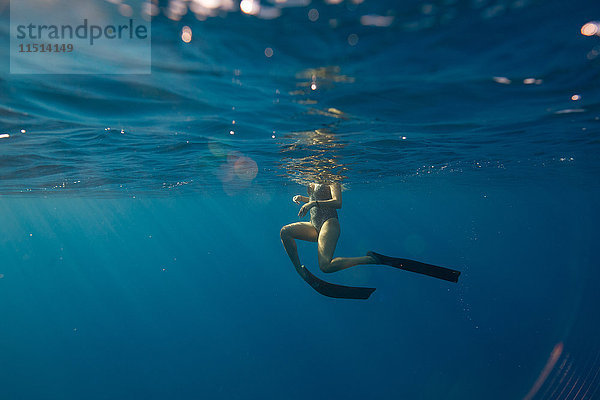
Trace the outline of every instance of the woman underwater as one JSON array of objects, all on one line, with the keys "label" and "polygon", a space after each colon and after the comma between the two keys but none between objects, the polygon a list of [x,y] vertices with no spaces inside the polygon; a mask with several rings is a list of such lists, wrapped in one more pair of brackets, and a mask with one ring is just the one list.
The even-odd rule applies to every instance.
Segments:
[{"label": "woman underwater", "polygon": [[336,183],[311,183],[308,187],[309,197],[297,195],[292,198],[296,204],[305,203],[299,210],[298,216],[302,219],[310,210],[310,222],[298,222],[286,225],[281,230],[280,234],[283,245],[289,257],[297,271],[305,281],[320,293],[330,297],[362,299],[368,298],[375,288],[350,287],[332,284],[321,280],[309,272],[300,262],[295,239],[309,241],[318,243],[318,265],[323,272],[330,273],[338,271],[358,265],[381,264],[427,275],[457,283],[460,272],[441,267],[410,260],[385,256],[371,251],[366,256],[358,257],[342,257],[332,258],[341,232],[337,209],[342,209],[342,195],[341,184]]}]

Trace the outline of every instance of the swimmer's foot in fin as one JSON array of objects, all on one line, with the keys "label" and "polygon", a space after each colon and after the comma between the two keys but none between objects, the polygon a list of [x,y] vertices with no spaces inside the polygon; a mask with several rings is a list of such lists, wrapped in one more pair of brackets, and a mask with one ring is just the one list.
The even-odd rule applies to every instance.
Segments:
[{"label": "swimmer's foot in fin", "polygon": [[461,272],[454,270],[429,264],[407,259],[390,257],[370,251],[366,254],[376,260],[376,264],[392,266],[393,267],[408,271],[426,275],[451,282],[457,282]]},{"label": "swimmer's foot in fin", "polygon": [[303,266],[296,267],[298,274],[314,289],[322,295],[335,298],[356,299],[368,299],[375,289],[376,288],[358,287],[352,287],[334,284],[321,280],[310,272],[307,268]]}]

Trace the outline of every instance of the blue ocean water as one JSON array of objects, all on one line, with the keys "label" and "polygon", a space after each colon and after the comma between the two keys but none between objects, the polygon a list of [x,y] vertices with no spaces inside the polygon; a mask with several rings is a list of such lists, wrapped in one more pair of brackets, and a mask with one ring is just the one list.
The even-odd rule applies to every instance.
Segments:
[{"label": "blue ocean water", "polygon": [[[152,22],[152,73],[148,75],[17,75],[9,73],[9,4],[0,0],[0,209],[0,398],[13,399],[244,399],[267,398],[302,399],[600,399],[600,367],[597,229],[599,219],[600,35],[582,35],[584,24],[600,19],[600,8],[587,1],[479,0],[399,1],[262,1],[259,15],[243,13],[238,2],[159,1]],[[299,278],[280,244],[279,229],[297,219],[298,206],[290,200],[318,176],[327,176],[343,183],[342,232],[335,256],[360,256],[371,250],[462,270],[458,285],[384,267],[361,266],[331,274],[319,272],[315,243],[298,243],[302,263],[321,278],[340,284],[378,288],[367,302],[322,297]]]}]

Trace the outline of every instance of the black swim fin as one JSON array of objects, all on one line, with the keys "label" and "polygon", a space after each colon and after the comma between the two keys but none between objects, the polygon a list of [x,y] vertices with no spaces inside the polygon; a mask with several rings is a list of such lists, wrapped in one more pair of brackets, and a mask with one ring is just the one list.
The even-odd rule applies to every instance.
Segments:
[{"label": "black swim fin", "polygon": [[375,288],[359,287],[352,287],[334,284],[321,280],[310,272],[307,268],[303,266],[295,267],[299,275],[314,289],[322,295],[335,298],[356,299],[368,299],[371,294],[375,291]]},{"label": "black swim fin", "polygon": [[377,263],[394,267],[404,270],[421,274],[452,282],[457,282],[461,272],[459,271],[411,260],[407,259],[390,257],[370,251],[366,254],[376,259]]}]

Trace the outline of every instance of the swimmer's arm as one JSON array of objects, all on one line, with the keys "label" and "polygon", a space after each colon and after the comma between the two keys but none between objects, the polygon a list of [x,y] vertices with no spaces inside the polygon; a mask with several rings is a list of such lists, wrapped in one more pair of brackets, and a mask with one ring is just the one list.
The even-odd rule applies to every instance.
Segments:
[{"label": "swimmer's arm", "polygon": [[330,185],[331,194],[333,199],[327,200],[318,200],[318,205],[314,202],[314,206],[321,206],[334,208],[338,209],[342,209],[342,195],[341,186],[338,182],[334,184]]}]

